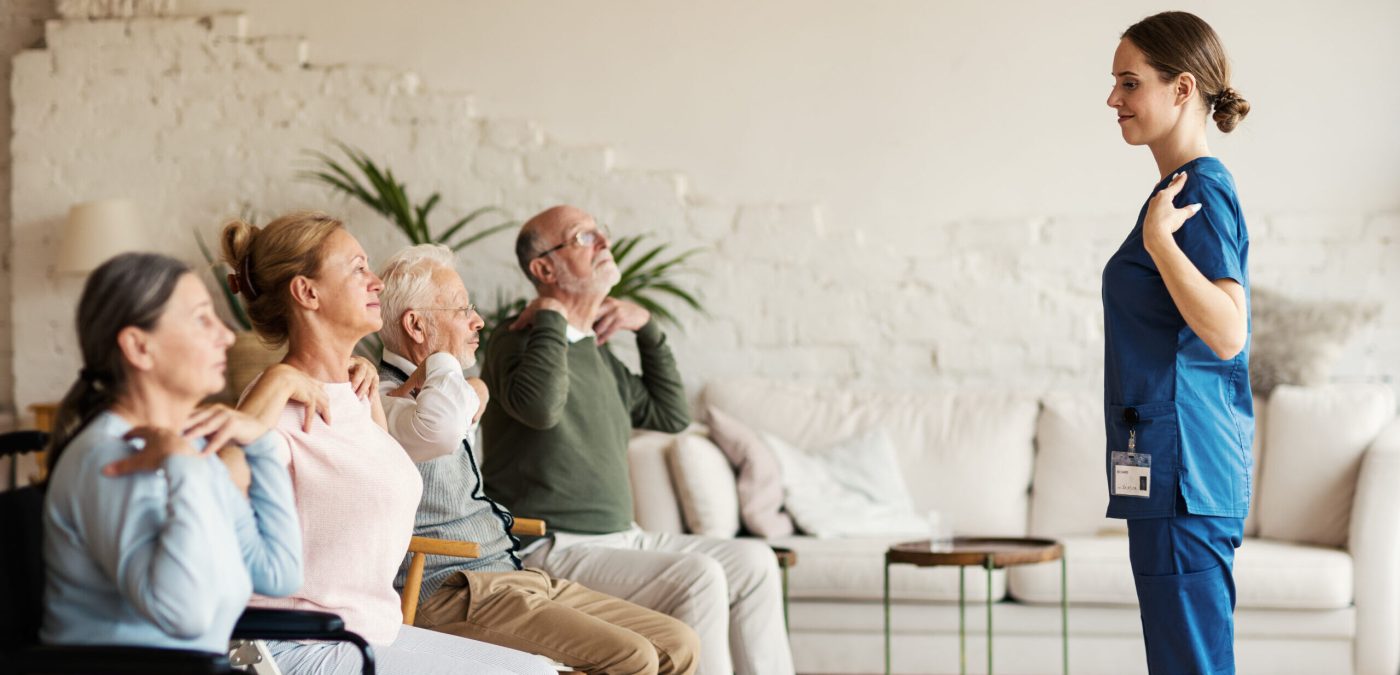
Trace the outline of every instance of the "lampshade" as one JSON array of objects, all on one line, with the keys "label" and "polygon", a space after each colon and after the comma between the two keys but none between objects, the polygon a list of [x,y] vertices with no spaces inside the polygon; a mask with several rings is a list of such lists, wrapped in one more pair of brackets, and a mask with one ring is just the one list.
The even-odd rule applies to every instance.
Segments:
[{"label": "lampshade", "polygon": [[104,262],[117,254],[137,250],[141,241],[139,220],[135,206],[130,200],[117,198],[84,202],[72,206],[62,232],[56,269],[62,273],[85,274],[94,270]]}]

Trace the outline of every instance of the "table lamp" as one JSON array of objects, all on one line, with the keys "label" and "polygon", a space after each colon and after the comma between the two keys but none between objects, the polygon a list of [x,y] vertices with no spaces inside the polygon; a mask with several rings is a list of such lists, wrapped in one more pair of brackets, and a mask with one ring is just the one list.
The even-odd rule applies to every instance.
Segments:
[{"label": "table lamp", "polygon": [[86,202],[72,205],[63,228],[57,262],[57,272],[67,274],[87,274],[115,255],[136,250],[141,239],[139,217],[134,203],[130,199],[114,198]]}]

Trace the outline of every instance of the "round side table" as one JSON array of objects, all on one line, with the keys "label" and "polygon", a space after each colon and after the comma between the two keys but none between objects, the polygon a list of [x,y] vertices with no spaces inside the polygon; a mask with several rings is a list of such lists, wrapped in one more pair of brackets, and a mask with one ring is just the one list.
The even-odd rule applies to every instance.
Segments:
[{"label": "round side table", "polygon": [[960,672],[966,674],[965,570],[972,565],[986,569],[987,594],[987,672],[992,674],[993,650],[993,620],[992,573],[993,569],[1061,560],[1062,653],[1064,673],[1069,674],[1068,647],[1067,570],[1063,547],[1059,542],[1047,539],[1017,538],[955,537],[950,543],[933,545],[927,540],[895,544],[886,551],[884,567],[884,620],[885,674],[891,674],[891,621],[890,566],[896,564],[908,564],[920,567],[955,566],[959,567],[959,628]]}]

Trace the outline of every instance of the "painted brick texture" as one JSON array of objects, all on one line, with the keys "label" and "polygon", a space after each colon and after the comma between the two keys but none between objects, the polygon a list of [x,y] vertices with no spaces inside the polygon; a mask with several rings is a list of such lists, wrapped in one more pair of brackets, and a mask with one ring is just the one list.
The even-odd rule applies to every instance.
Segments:
[{"label": "painted brick texture", "polygon": [[[146,219],[146,247],[199,262],[193,231],[212,236],[222,221],[249,208],[264,217],[295,208],[321,208],[344,216],[374,259],[381,260],[405,243],[395,230],[365,210],[295,178],[308,149],[327,149],[329,139],[342,139],[392,166],[420,197],[436,190],[443,193],[442,223],[484,204],[500,204],[521,218],[559,201],[578,204],[619,233],[652,233],[679,246],[709,248],[693,281],[709,310],[704,317],[682,312],[684,326],[671,334],[691,388],[713,378],[750,374],[891,386],[971,385],[1042,389],[1098,387],[1101,376],[1100,268],[1132,223],[1136,212],[1032,214],[1009,220],[949,220],[921,213],[894,227],[828,222],[817,204],[722,204],[691,188],[679,173],[619,167],[607,145],[563,145],[530,120],[481,118],[467,94],[434,90],[410,74],[384,69],[316,64],[314,50],[297,37],[259,36],[240,15],[49,21],[46,48],[23,50],[13,61],[13,132],[7,169],[12,176],[12,228],[2,239],[13,254],[3,293],[0,334],[0,405],[57,399],[78,367],[71,316],[82,281],[54,274],[58,227],[72,203],[110,195],[136,199]],[[1299,296],[1386,303],[1378,324],[1359,336],[1342,364],[1341,378],[1400,380],[1400,312],[1392,297],[1400,287],[1400,213],[1331,213],[1251,213],[1254,282]],[[519,294],[527,288],[513,262],[511,236],[498,235],[460,254],[460,269],[478,304],[489,305],[497,289]],[[11,10],[0,19],[0,48],[13,51],[39,37],[33,25]]]}]

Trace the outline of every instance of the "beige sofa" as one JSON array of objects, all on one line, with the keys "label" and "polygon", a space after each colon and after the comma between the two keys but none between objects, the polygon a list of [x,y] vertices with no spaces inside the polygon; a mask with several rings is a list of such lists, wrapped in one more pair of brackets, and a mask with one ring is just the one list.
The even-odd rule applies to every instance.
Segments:
[{"label": "beige sofa", "polygon": [[[755,428],[803,447],[814,447],[882,426],[896,443],[900,467],[919,513],[933,508],[950,515],[959,534],[1045,536],[1061,540],[1067,548],[1071,671],[1077,674],[1146,673],[1139,620],[1123,522],[1104,519],[1102,404],[1095,392],[1057,393],[1037,398],[1007,390],[869,391],[759,380],[741,380],[707,385],[700,406],[715,405]],[[1258,407],[1254,503],[1237,561],[1236,659],[1241,673],[1394,675],[1400,665],[1400,428],[1393,389],[1375,384],[1281,389]],[[771,541],[799,552],[790,579],[792,647],[800,673],[871,673],[883,670],[882,558],[891,538],[819,539],[799,535]],[[688,531],[684,501],[704,495],[706,513],[690,512],[714,535],[714,523],[728,523],[734,483],[712,467],[697,484],[696,448],[712,448],[699,424],[682,436],[639,433],[630,446],[637,521],[648,530]],[[998,673],[1060,673],[1059,566],[1053,563],[998,571],[993,574],[995,667]],[[894,669],[901,673],[957,672],[957,571],[897,566],[892,572]],[[969,668],[985,671],[985,572],[968,570]],[[683,438],[687,461],[674,461]]]}]

